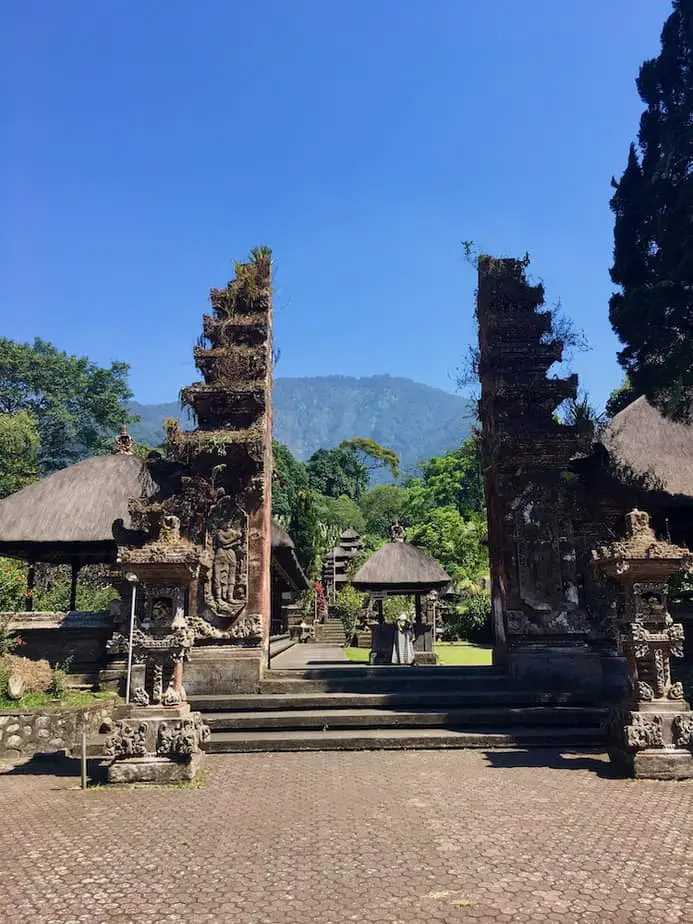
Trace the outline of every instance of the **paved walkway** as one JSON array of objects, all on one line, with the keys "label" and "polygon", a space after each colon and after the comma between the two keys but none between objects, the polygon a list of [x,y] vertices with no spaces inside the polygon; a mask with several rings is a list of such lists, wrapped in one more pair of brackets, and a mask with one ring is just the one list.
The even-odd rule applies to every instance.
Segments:
[{"label": "paved walkway", "polygon": [[312,668],[326,668],[331,666],[346,667],[352,664],[345,655],[343,646],[322,645],[314,643],[295,644],[295,645],[274,657],[271,662],[271,668],[277,670],[298,669],[302,670]]},{"label": "paved walkway", "polygon": [[204,783],[200,788],[97,788],[83,793],[75,788],[75,778],[25,773],[0,774],[0,848],[0,920],[20,924],[120,924],[154,922],[245,924],[340,924],[366,921],[381,924],[493,922],[499,924],[618,922],[622,924],[690,924],[693,920],[693,786],[689,783],[648,783],[609,778],[610,768],[600,756],[534,752],[429,751],[242,755],[209,758]]}]

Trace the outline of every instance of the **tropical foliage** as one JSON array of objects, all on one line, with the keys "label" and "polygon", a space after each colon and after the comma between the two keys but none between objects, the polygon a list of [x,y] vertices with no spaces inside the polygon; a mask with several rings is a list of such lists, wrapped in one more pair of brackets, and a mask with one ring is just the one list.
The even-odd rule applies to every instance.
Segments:
[{"label": "tropical foliage", "polygon": [[636,394],[643,394],[667,416],[690,421],[693,414],[693,339],[690,335],[693,318],[693,238],[690,233],[693,204],[693,0],[674,0],[673,11],[662,29],[660,55],[642,64],[636,84],[645,109],[641,117],[637,144],[631,144],[626,168],[615,189],[611,204],[615,217],[612,280],[621,289],[610,299],[610,317],[614,329],[624,345],[618,357]]},{"label": "tropical foliage", "polygon": [[[85,357],[71,356],[45,341],[37,338],[33,344],[24,344],[0,337],[0,413],[4,418],[4,429],[0,439],[8,439],[11,446],[23,441],[31,450],[28,464],[38,468],[38,473],[43,476],[89,456],[112,448],[112,439],[122,425],[134,419],[126,406],[131,394],[127,379],[129,366],[116,361],[106,368],[100,367]],[[0,457],[0,478],[12,478],[12,468],[17,464],[11,452],[7,475],[7,455],[4,450]]]},{"label": "tropical foliage", "polygon": [[[419,474],[402,484],[377,485],[367,491],[368,471],[364,460],[355,456],[353,451],[365,441],[354,440],[333,450],[320,450],[304,465],[296,460],[285,446],[275,443],[276,477],[282,487],[273,502],[275,515],[288,516],[289,530],[296,544],[299,560],[310,577],[320,576],[324,555],[338,540],[339,532],[352,526],[361,536],[365,551],[351,563],[355,571],[369,555],[390,538],[390,528],[396,520],[406,527],[408,540],[439,561],[451,577],[462,602],[449,611],[450,637],[473,637],[488,623],[489,595],[479,595],[479,581],[488,571],[484,501],[478,437],[473,436],[457,448],[420,466]],[[376,445],[373,456],[387,459],[389,451]],[[406,601],[396,598],[391,605],[398,613]],[[342,488],[342,495],[329,494]]]}]

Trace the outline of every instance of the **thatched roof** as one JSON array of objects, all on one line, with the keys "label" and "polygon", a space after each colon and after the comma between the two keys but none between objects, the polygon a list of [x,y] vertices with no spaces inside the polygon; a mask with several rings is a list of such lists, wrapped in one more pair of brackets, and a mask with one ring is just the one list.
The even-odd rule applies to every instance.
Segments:
[{"label": "thatched roof", "polygon": [[360,590],[399,590],[404,593],[423,592],[442,589],[451,583],[451,579],[438,562],[414,546],[403,542],[396,541],[385,544],[368,559],[355,575],[352,585]]},{"label": "thatched roof", "polygon": [[[149,474],[145,461],[135,456],[120,453],[93,457],[57,472],[0,501],[0,554],[37,561],[66,562],[77,560],[83,563],[115,561],[118,541],[138,542],[128,510],[128,503],[131,497],[151,496],[157,488]],[[293,540],[279,525],[272,522],[272,549],[289,583],[296,589],[306,589],[309,583],[296,558]]]},{"label": "thatched roof", "polygon": [[291,590],[306,590],[310,586],[308,579],[302,569],[295,552],[295,545],[289,534],[273,520],[272,525],[272,563],[275,573],[279,573]]},{"label": "thatched roof", "polygon": [[668,420],[644,398],[640,397],[615,416],[601,435],[599,441],[607,452],[612,466],[618,475],[635,481],[640,487],[673,495],[693,497],[693,427]]},{"label": "thatched roof", "polygon": [[74,560],[108,561],[114,556],[116,545],[115,533],[120,529],[133,529],[127,508],[129,499],[136,496],[150,496],[155,487],[142,459],[126,454],[114,454],[93,457],[56,472],[0,501],[0,554],[57,562]]}]

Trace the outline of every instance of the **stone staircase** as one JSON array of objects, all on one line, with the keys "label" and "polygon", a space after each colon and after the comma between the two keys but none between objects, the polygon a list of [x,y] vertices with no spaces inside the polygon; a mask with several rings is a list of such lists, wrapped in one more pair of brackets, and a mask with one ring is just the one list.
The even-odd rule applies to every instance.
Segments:
[{"label": "stone staircase", "polygon": [[316,623],[314,627],[315,635],[315,642],[322,645],[330,645],[343,646],[345,641],[345,634],[343,625],[341,620],[328,620],[323,623]]},{"label": "stone staircase", "polygon": [[542,693],[515,688],[507,677],[488,668],[353,667],[269,672],[258,695],[215,695],[190,697],[192,707],[202,712],[213,733],[206,750],[213,753],[324,750],[444,748],[551,747],[578,748],[605,746],[605,734],[601,726],[607,710],[571,694]]}]

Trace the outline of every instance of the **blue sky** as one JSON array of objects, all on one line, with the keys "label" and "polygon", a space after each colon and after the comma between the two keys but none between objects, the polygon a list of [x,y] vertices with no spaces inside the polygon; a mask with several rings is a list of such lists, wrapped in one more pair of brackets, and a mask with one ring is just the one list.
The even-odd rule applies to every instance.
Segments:
[{"label": "blue sky", "polygon": [[620,379],[608,317],[612,231],[609,178],[620,174],[642,110],[633,82],[640,62],[656,53],[670,0],[486,0],[257,0],[253,4],[221,0],[116,0],[27,0],[3,6],[0,42],[0,333],[23,341],[39,336],[103,364],[117,358],[130,362],[134,395],[143,402],[174,400],[180,387],[197,377],[190,358],[210,286],[222,286],[231,274],[231,263],[259,243],[273,247],[276,261],[276,335],[280,376],[398,374],[453,391],[457,366],[475,336],[473,316],[474,271],[463,260],[460,241],[471,238],[490,254],[531,255],[533,272],[587,335],[593,349],[572,363],[594,400],[601,404]]}]

